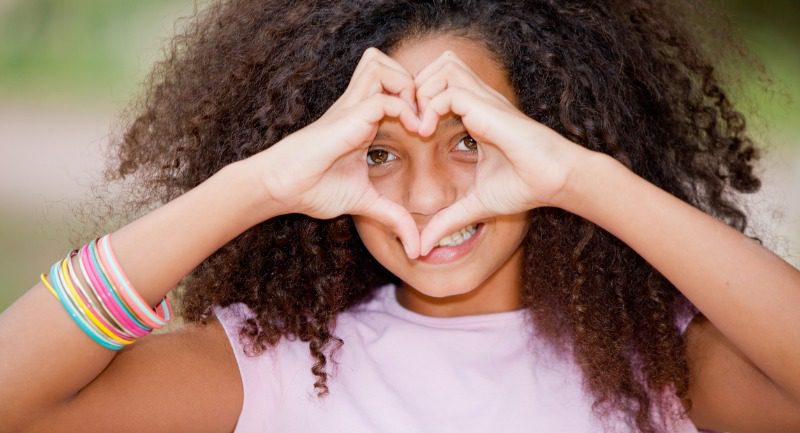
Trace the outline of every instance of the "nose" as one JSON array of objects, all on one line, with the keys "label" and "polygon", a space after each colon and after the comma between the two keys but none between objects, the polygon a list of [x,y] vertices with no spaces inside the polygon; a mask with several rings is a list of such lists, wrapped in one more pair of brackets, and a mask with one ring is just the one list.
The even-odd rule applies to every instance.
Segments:
[{"label": "nose", "polygon": [[451,173],[434,158],[423,160],[415,160],[411,170],[407,172],[406,184],[403,198],[405,207],[414,218],[421,230],[429,219],[440,210],[448,206],[455,201],[459,193],[459,188],[456,182],[458,177]]}]

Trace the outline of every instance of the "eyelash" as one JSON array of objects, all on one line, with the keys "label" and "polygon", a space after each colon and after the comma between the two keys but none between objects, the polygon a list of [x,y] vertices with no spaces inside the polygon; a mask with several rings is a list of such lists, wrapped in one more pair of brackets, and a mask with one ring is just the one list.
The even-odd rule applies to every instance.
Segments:
[{"label": "eyelash", "polygon": [[[368,150],[366,158],[367,158],[367,164],[372,167],[377,166],[383,165],[396,159],[396,155],[393,159],[380,163],[370,163],[370,153],[378,151],[383,152],[387,152],[388,154],[393,156],[393,154],[385,149],[378,148],[372,149],[372,148]],[[457,143],[461,143],[468,138],[475,142],[475,146],[477,146],[477,141],[472,137],[468,134],[459,139]],[[463,152],[474,153],[478,151],[477,147],[476,149],[468,149],[459,152]]]}]

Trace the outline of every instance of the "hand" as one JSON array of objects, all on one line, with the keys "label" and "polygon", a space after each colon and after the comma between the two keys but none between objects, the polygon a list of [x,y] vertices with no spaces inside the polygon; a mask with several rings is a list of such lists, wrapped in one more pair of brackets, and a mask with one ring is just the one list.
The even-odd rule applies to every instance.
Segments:
[{"label": "hand", "polygon": [[468,224],[491,216],[519,213],[538,207],[559,205],[560,193],[565,187],[578,157],[590,151],[566,139],[551,129],[533,120],[520,111],[507,99],[480,79],[471,69],[452,52],[447,51],[417,74],[415,81],[417,88],[416,97],[421,117],[418,134],[424,136],[432,134],[441,116],[451,112],[459,115],[466,129],[478,143],[478,159],[474,184],[465,195],[433,216],[422,232],[420,242],[421,254],[426,255],[442,237]]},{"label": "hand", "polygon": [[413,78],[400,64],[375,48],[368,48],[360,60],[347,88],[340,97],[318,120],[290,135],[252,158],[257,158],[262,180],[270,200],[276,200],[287,213],[302,213],[318,219],[328,219],[344,214],[363,215],[384,223],[399,237],[408,255],[417,257],[419,249],[419,232],[415,222],[405,208],[381,195],[374,189],[368,176],[367,151],[377,132],[379,121],[386,116],[397,117],[408,131],[416,132],[419,121],[416,114],[415,89]]}]

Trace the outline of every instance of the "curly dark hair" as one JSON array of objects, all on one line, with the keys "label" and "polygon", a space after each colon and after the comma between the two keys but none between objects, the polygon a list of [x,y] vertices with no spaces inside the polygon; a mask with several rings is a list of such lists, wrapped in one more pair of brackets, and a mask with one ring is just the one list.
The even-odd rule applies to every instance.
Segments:
[{"label": "curly dark hair", "polygon": [[[112,146],[115,157],[105,173],[108,181],[136,179],[128,204],[134,209],[165,203],[190,190],[228,164],[252,156],[320,117],[345,89],[361,55],[370,45],[389,53],[405,41],[441,33],[464,36],[484,44],[507,71],[524,113],[584,147],[613,156],[648,181],[744,233],[748,220],[737,200],[740,193],[755,192],[761,185],[752,168],[759,155],[745,132],[745,122],[721,87],[717,71],[688,24],[678,18],[691,5],[645,0],[531,0],[527,1],[429,0],[269,1],[231,0],[215,3],[188,20],[150,76],[145,94],[135,105],[125,132]],[[586,219],[557,208],[540,208],[530,211],[531,225],[524,242],[523,300],[539,333],[559,349],[571,349],[600,415],[619,410],[642,432],[659,431],[650,416],[668,408],[665,392],[690,406],[685,342],[675,324],[677,315],[694,309],[687,299],[665,278],[627,245]],[[183,280],[177,303],[186,321],[207,323],[214,305],[246,304],[255,314],[240,331],[252,356],[290,335],[309,343],[318,394],[327,394],[326,360],[343,342],[334,333],[337,314],[368,299],[376,287],[399,280],[373,258],[361,241],[348,214],[324,221],[293,213],[261,222],[218,250]]]}]

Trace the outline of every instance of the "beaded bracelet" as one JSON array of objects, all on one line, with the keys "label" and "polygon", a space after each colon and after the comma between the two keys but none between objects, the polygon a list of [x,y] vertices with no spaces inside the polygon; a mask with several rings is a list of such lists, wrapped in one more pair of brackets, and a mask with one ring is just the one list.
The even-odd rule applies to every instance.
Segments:
[{"label": "beaded bracelet", "polygon": [[[68,314],[81,330],[100,345],[111,350],[118,350],[155,329],[162,327],[171,319],[173,312],[168,300],[164,297],[155,310],[148,307],[139,293],[135,291],[119,265],[110,244],[110,234],[86,244],[79,249],[70,251],[64,259],[57,261],[51,266],[49,275],[42,273],[39,277],[45,286],[62,305]],[[85,284],[81,282],[73,265],[72,260],[75,255]]]}]

